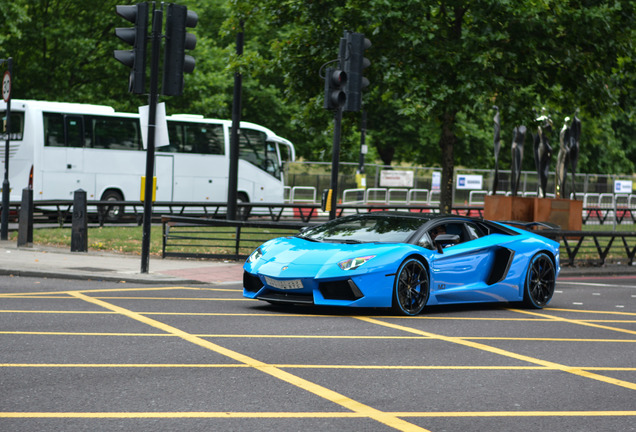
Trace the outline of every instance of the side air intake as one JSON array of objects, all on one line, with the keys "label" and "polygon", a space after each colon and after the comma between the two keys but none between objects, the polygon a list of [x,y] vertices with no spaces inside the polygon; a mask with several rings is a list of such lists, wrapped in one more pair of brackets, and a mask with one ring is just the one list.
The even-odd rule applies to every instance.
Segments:
[{"label": "side air intake", "polygon": [[499,247],[501,248],[497,248],[494,254],[494,258],[493,263],[490,274],[486,282],[489,286],[500,282],[505,279],[507,275],[511,265],[515,252],[507,248]]}]

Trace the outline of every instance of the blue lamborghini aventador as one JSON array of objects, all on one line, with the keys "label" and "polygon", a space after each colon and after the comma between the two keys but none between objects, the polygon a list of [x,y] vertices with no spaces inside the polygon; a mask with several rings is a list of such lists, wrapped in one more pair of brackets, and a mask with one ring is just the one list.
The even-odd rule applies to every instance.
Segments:
[{"label": "blue lamborghini aventador", "polygon": [[506,224],[463,216],[398,212],[373,212],[343,217],[303,230],[297,236],[273,239],[260,246],[249,256],[244,266],[244,296],[276,304],[289,303],[334,306],[388,308],[401,315],[417,315],[428,305],[486,302],[519,302],[529,308],[542,308],[552,299],[559,270],[559,244],[532,231]]}]

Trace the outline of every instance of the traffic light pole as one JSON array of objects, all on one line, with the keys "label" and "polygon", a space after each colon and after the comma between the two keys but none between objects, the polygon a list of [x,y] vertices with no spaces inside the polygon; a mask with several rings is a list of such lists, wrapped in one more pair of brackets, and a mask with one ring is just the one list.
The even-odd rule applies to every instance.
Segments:
[{"label": "traffic light pole", "polygon": [[365,163],[365,156],[366,150],[365,152],[366,140],[366,134],[367,114],[365,110],[362,110],[361,131],[361,139],[360,146],[359,163],[358,170],[359,174],[365,174],[365,169],[364,165]]},{"label": "traffic light pole", "polygon": [[334,110],[334,133],[333,140],[332,161],[331,184],[330,186],[331,190],[331,205],[329,215],[329,219],[332,220],[336,218],[337,210],[338,179],[339,171],[340,142],[341,140],[341,127],[343,107],[339,107]]},{"label": "traffic light pole", "polygon": [[[228,182],[227,213],[226,220],[237,220],[238,178],[239,140],[239,132],[241,117],[241,111],[242,75],[240,71],[236,71],[234,78],[234,86],[232,116],[232,123],[230,141],[229,161]],[[236,52],[239,57],[243,54],[244,41],[243,22],[241,21],[239,30],[236,40]]]},{"label": "traffic light pole", "polygon": [[[10,93],[6,103],[6,133],[5,152],[4,177],[2,185],[2,208],[0,234],[0,240],[8,240],[8,219],[9,215],[10,193],[9,170],[10,145],[11,123],[11,97]],[[8,65],[9,77],[12,77],[12,59],[10,56],[7,61]]]},{"label": "traffic light pole", "polygon": [[153,187],[155,147],[156,111],[158,99],[158,81],[159,59],[161,40],[163,10],[153,10],[153,15],[151,41],[152,47],[151,60],[149,107],[146,162],[146,176],[144,202],[144,212],[142,238],[141,265],[141,273],[148,273],[149,269],[149,257],[151,228]]}]

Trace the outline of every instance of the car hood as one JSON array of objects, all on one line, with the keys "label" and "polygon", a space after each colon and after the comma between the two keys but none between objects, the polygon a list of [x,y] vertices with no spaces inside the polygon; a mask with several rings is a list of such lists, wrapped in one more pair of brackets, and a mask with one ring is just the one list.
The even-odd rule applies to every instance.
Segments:
[{"label": "car hood", "polygon": [[341,271],[337,265],[341,261],[352,258],[374,255],[376,256],[366,264],[360,267],[361,272],[372,271],[379,266],[385,265],[387,256],[397,252],[402,244],[374,243],[348,244],[344,243],[314,242],[296,237],[289,237],[275,239],[263,244],[261,248],[263,255],[258,261],[252,264],[246,263],[245,268],[249,271],[255,271],[272,276],[282,275],[283,269],[285,277],[305,277],[309,275],[317,275],[324,272]]}]

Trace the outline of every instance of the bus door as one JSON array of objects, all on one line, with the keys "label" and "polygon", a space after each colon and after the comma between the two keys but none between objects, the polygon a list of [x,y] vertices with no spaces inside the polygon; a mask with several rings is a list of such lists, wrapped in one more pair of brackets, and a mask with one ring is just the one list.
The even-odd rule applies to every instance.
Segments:
[{"label": "bus door", "polygon": [[157,178],[156,201],[172,201],[173,197],[173,192],[174,160],[174,155],[157,154],[155,160],[155,175]]}]

